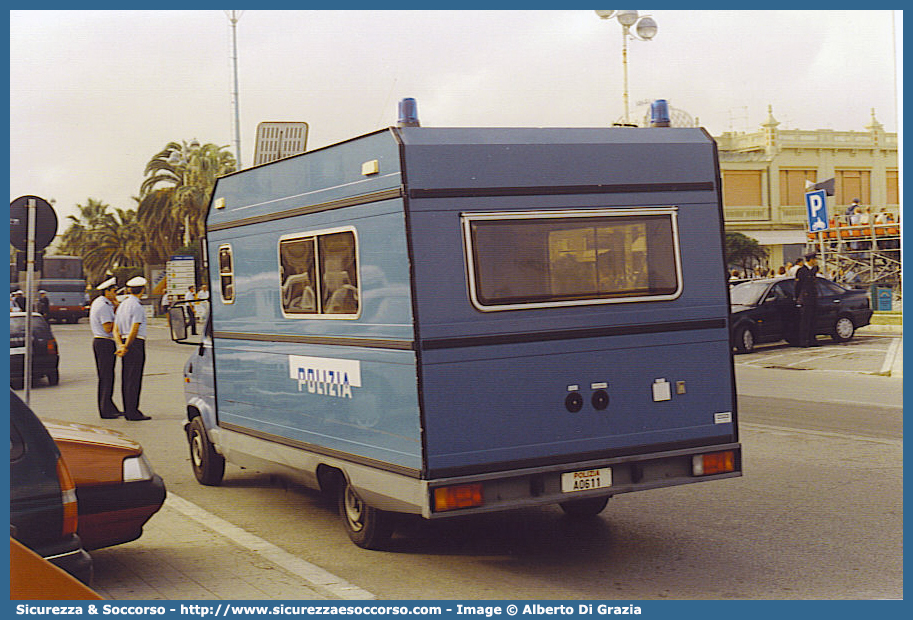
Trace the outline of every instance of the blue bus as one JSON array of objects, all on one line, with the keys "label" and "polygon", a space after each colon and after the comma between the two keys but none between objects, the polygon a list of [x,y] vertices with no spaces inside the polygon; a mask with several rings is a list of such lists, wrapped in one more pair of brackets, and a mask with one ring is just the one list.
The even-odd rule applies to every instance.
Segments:
[{"label": "blue bus", "polygon": [[43,257],[43,266],[38,288],[45,291],[49,299],[49,318],[61,322],[76,323],[81,318],[88,316],[87,282],[84,275],[82,258],[77,256],[56,255]]}]

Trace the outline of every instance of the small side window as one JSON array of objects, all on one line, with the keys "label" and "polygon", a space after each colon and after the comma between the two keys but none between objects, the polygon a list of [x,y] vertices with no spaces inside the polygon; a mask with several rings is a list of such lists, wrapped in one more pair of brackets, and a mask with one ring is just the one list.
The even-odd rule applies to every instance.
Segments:
[{"label": "small side window", "polygon": [[220,290],[221,298],[224,303],[233,303],[235,294],[234,285],[233,260],[232,249],[229,244],[219,246],[219,256]]},{"label": "small side window", "polygon": [[360,310],[360,293],[357,262],[356,236],[353,230],[334,230],[284,238],[280,240],[279,247],[282,310],[285,316],[303,318],[357,318]]}]

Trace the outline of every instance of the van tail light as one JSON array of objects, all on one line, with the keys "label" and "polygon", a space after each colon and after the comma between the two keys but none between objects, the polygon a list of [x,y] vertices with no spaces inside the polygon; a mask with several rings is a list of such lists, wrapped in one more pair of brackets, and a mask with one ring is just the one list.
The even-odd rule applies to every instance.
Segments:
[{"label": "van tail light", "polygon": [[736,459],[734,450],[697,455],[694,455],[692,462],[693,476],[704,476],[717,474],[734,472],[736,468]]},{"label": "van tail light", "polygon": [[484,501],[481,483],[435,488],[433,492],[435,512],[440,512],[452,510],[482,506]]},{"label": "van tail light", "polygon": [[47,341],[47,351],[49,355],[58,355],[58,348],[56,340],[52,338]]},{"label": "van tail light", "polygon": [[63,514],[62,535],[67,536],[76,532],[78,524],[78,509],[76,491],[76,486],[62,457],[57,459],[57,475],[61,488],[63,503]]}]

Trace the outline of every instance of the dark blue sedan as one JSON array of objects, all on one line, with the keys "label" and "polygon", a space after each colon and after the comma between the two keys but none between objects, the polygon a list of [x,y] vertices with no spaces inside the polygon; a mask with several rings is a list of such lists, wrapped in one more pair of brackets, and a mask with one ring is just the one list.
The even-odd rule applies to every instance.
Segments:
[{"label": "dark blue sedan", "polygon": [[[795,279],[790,276],[749,281],[730,288],[731,316],[730,327],[732,345],[740,352],[751,352],[756,344],[785,340],[791,343],[798,342],[798,311],[794,295]],[[852,338],[856,329],[869,324],[872,312],[868,291],[846,289],[832,281],[819,276],[817,280],[818,298],[815,335],[828,335],[838,342],[845,342]]]}]

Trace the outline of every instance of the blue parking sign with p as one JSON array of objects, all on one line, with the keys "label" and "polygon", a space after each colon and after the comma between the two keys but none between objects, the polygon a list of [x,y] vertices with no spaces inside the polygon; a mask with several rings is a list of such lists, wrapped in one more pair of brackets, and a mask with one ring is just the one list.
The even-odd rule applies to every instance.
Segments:
[{"label": "blue parking sign with p", "polygon": [[805,193],[805,196],[809,226],[809,231],[814,232],[825,230],[829,228],[826,201],[826,194],[825,190],[817,190],[819,191]]}]

